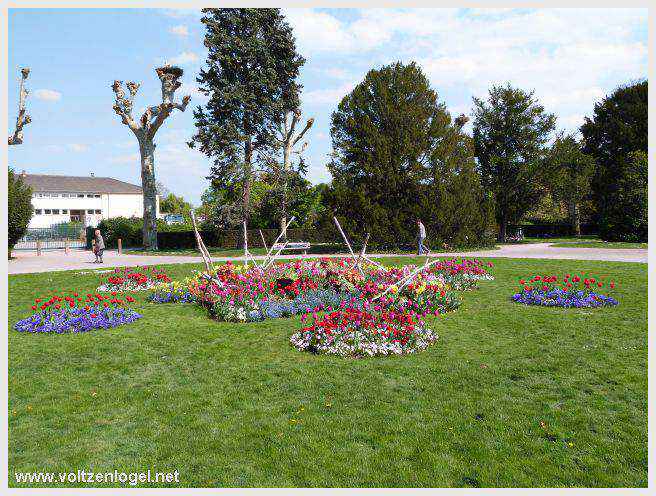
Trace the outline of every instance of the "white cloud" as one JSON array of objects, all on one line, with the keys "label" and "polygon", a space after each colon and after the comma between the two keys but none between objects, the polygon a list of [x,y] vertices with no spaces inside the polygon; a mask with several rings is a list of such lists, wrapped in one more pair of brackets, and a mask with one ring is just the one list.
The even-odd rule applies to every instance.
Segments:
[{"label": "white cloud", "polygon": [[191,103],[194,104],[194,100],[198,100],[205,101],[209,100],[209,97],[200,92],[196,83],[183,83],[179,89],[177,93],[182,96],[187,95],[191,95],[192,99]]},{"label": "white cloud", "polygon": [[111,164],[140,165],[140,153],[132,153],[134,154],[118,155],[114,155],[107,158],[106,161]]},{"label": "white cloud", "polygon": [[46,89],[38,89],[34,91],[35,98],[40,100],[49,101],[57,101],[61,99],[62,95],[60,92],[54,90]]},{"label": "white cloud", "polygon": [[199,58],[197,54],[191,51],[185,51],[174,57],[167,59],[166,62],[172,65],[186,65],[191,64],[197,62]]},{"label": "white cloud", "polygon": [[73,143],[67,145],[68,150],[78,153],[79,152],[83,152],[88,150],[89,148],[88,146],[84,144]]},{"label": "white cloud", "polygon": [[189,31],[187,26],[185,25],[177,25],[170,28],[169,32],[178,36],[180,36],[184,37],[189,35]]},{"label": "white cloud", "polygon": [[352,91],[356,84],[355,82],[350,82],[336,87],[314,90],[306,92],[302,95],[302,100],[305,105],[320,105],[331,104],[336,105],[345,96]]}]

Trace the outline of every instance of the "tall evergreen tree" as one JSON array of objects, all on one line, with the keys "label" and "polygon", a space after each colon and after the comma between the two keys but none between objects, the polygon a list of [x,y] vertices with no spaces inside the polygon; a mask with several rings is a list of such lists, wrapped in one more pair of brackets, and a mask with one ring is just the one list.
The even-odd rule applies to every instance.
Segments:
[{"label": "tall evergreen tree", "polygon": [[555,126],[555,116],[546,112],[534,97],[533,92],[528,93],[520,89],[508,86],[494,86],[490,89],[487,101],[474,98],[474,133],[475,151],[486,189],[492,193],[495,199],[496,216],[499,227],[499,239],[505,242],[508,224],[520,221],[522,217],[539,199],[543,193],[537,181],[541,162],[543,158],[546,144]]},{"label": "tall evergreen tree", "polygon": [[[416,220],[421,218],[429,232],[429,240],[434,243],[438,240],[459,242],[458,234],[462,232],[462,240],[470,238],[465,232],[472,224],[483,225],[481,207],[484,203],[479,179],[475,171],[471,147],[463,146],[466,139],[460,130],[465,121],[453,122],[444,105],[440,103],[427,78],[416,64],[395,63],[369,72],[364,79],[349,95],[345,96],[332,116],[331,130],[334,155],[328,167],[333,177],[332,189],[329,194],[330,202],[343,225],[354,233],[371,232],[371,243],[390,246],[413,243],[417,233]],[[459,217],[443,216],[444,206],[450,202],[471,210]],[[481,229],[471,228],[472,237],[481,237]],[[467,183],[467,187],[457,188],[455,182]]]},{"label": "tall evergreen tree", "polygon": [[297,52],[292,31],[279,9],[225,9],[203,9],[202,21],[206,29],[204,45],[208,48],[207,67],[202,69],[197,80],[201,92],[210,97],[206,105],[195,110],[194,114],[197,131],[189,146],[198,145],[201,151],[213,159],[211,178],[221,188],[241,188],[242,219],[249,220],[251,185],[259,153],[274,145],[273,134],[278,117],[298,108],[298,95],[300,87],[296,80],[304,60]]},{"label": "tall evergreen tree", "polygon": [[8,211],[8,241],[9,257],[13,247],[25,233],[33,214],[32,197],[32,189],[25,183],[20,175],[15,174],[13,170],[9,167],[8,172],[8,187],[7,191]]},{"label": "tall evergreen tree", "polygon": [[581,206],[590,194],[592,176],[594,172],[594,159],[582,151],[581,145],[573,134],[565,134],[561,133],[552,144],[548,151],[544,165],[543,175],[554,200],[565,205],[572,228],[572,232],[577,236],[581,236]]},{"label": "tall evergreen tree", "polygon": [[[635,190],[647,189],[647,176],[638,172],[640,160],[636,158],[635,152],[641,152],[646,155],[648,151],[648,81],[642,81],[637,83],[618,88],[610,95],[595,105],[593,118],[586,118],[581,130],[585,142],[584,151],[593,156],[597,165],[593,182],[593,191],[599,217],[600,236],[607,240],[646,241],[647,233],[647,205],[646,196],[640,212],[636,212],[637,205],[633,202],[642,195],[634,195]],[[641,178],[645,181],[642,185],[635,183]],[[636,223],[636,219],[643,219],[645,224]],[[629,191],[622,191],[623,187],[630,187]],[[630,203],[626,205],[621,202],[625,199]]]}]

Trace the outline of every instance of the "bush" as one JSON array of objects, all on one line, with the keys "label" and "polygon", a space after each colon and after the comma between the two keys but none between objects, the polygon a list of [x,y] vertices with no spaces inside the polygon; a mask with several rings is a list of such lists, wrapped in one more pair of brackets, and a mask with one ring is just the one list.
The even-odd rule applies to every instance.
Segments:
[{"label": "bush", "polygon": [[33,214],[33,209],[31,201],[32,191],[30,187],[24,183],[20,175],[16,175],[12,169],[8,169],[8,247],[10,251],[23,236],[26,231]]}]

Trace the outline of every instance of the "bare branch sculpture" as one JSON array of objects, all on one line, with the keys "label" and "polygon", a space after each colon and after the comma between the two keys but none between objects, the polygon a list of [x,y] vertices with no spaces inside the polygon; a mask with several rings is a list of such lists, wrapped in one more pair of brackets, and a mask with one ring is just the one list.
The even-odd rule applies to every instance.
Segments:
[{"label": "bare branch sculpture", "polygon": [[175,108],[184,112],[191,98],[189,95],[183,97],[181,103],[174,103],[174,93],[181,85],[179,80],[183,73],[183,69],[173,66],[165,65],[155,70],[161,82],[162,96],[162,101],[159,105],[147,107],[141,118],[137,121],[133,118],[132,113],[135,96],[141,84],[129,81],[126,85],[129,95],[125,94],[122,81],[115,80],[111,87],[115,95],[115,103],[113,109],[120,118],[122,123],[130,128],[138,140],[141,159],[141,170],[144,208],[143,215],[143,248],[157,250],[157,227],[156,223],[157,203],[157,191],[155,177],[154,149],[155,150],[154,136],[163,123],[170,115]]},{"label": "bare branch sculpture", "polygon": [[29,68],[21,68],[21,77],[19,93],[19,106],[14,134],[8,137],[8,145],[18,145],[23,143],[23,127],[31,122],[31,117],[26,113],[25,102],[29,91],[26,89],[24,84],[29,76],[30,70]]},{"label": "bare branch sculpture", "polygon": [[283,231],[283,239],[286,239],[286,234],[287,224],[286,220],[287,212],[287,174],[290,168],[291,156],[292,153],[301,154],[307,146],[307,142],[304,142],[299,149],[295,151],[294,148],[302,139],[305,134],[312,126],[314,122],[314,118],[308,119],[303,129],[295,135],[296,126],[301,118],[301,111],[297,109],[296,111],[286,113],[282,122],[277,128],[277,134],[276,139],[283,148],[282,193],[281,211],[282,209],[281,228]]}]

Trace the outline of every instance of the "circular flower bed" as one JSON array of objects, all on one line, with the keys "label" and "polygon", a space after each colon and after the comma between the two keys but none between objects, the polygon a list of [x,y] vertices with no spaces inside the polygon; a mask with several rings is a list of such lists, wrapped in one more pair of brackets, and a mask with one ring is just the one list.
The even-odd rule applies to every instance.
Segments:
[{"label": "circular flower bed", "polygon": [[[586,277],[582,274],[576,275],[567,274],[561,279],[554,275],[544,276],[537,275],[527,280],[520,279],[521,290],[512,296],[513,302],[530,305],[571,308],[588,308],[612,306],[618,305],[618,301],[613,297],[597,292],[606,286],[604,282],[593,277]],[[615,282],[611,281],[607,286],[611,290],[615,288]]]},{"label": "circular flower bed", "polygon": [[320,316],[314,313],[312,323],[291,336],[290,341],[295,348],[313,353],[360,357],[371,356],[402,355],[421,351],[437,339],[437,334],[425,326],[420,316],[410,312],[401,312],[388,310],[379,312],[370,312],[355,308],[346,309],[328,312]]},{"label": "circular flower bed", "polygon": [[88,294],[82,298],[78,293],[74,293],[70,296],[54,296],[47,300],[37,298],[31,309],[36,313],[19,321],[14,325],[14,329],[20,332],[43,333],[74,333],[85,332],[96,329],[103,329],[115,327],[133,322],[142,316],[126,306],[136,300],[129,296],[124,299],[117,298],[115,294],[111,296],[106,296],[98,294]]},{"label": "circular flower bed", "polygon": [[162,283],[170,283],[171,281],[164,270],[153,266],[144,266],[142,267],[127,267],[114,269],[107,277],[101,276],[101,284],[96,290],[100,292],[126,292],[148,290]]}]

